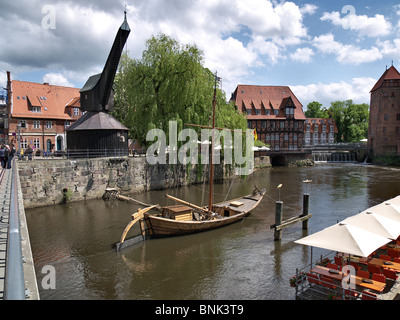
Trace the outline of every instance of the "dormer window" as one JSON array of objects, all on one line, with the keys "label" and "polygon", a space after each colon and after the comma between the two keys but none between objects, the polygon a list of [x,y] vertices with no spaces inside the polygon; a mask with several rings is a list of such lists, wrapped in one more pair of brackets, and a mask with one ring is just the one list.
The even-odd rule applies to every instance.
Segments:
[{"label": "dormer window", "polygon": [[32,107],[31,111],[35,113],[41,113],[41,108],[37,106],[32,106]]},{"label": "dormer window", "polygon": [[292,107],[286,107],[285,111],[286,117],[293,117],[294,115],[294,108]]}]

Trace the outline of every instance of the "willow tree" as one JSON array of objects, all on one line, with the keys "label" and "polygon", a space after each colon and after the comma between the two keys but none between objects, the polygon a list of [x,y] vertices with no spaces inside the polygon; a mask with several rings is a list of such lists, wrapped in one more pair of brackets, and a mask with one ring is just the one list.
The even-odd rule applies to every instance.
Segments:
[{"label": "willow tree", "polygon": [[[211,125],[213,95],[214,91],[215,77],[213,73],[203,66],[204,62],[203,53],[194,45],[183,45],[163,33],[146,41],[146,47],[141,59],[132,59],[126,54],[122,57],[119,69],[115,81],[115,107],[114,116],[130,129],[130,137],[137,140],[141,145],[146,145],[146,134],[151,129],[162,129],[168,137],[169,121],[175,120],[178,125],[178,132],[185,127],[185,124],[194,124],[207,126]],[[216,127],[246,130],[246,119],[236,111],[234,105],[226,102],[225,93],[217,89]]]}]

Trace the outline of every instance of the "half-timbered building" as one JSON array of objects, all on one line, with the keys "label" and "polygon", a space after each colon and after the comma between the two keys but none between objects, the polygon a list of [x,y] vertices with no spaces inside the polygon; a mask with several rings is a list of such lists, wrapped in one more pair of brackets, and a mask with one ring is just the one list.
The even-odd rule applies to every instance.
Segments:
[{"label": "half-timbered building", "polygon": [[248,128],[256,130],[258,140],[260,140],[270,146],[271,151],[293,151],[302,150],[304,143],[304,126],[306,118],[302,106],[300,102],[288,86],[267,86],[245,85],[238,85],[231,97],[235,104],[239,112],[246,115],[248,123]]}]

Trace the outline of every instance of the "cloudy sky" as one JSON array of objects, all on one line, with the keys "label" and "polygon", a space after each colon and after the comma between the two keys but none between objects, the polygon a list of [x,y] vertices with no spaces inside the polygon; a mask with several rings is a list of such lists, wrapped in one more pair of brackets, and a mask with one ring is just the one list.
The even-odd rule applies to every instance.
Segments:
[{"label": "cloudy sky", "polygon": [[1,0],[0,5],[0,89],[6,85],[6,70],[11,71],[12,79],[70,86],[81,88],[90,75],[101,72],[117,31],[123,20],[123,12],[126,4],[127,17],[131,30],[127,43],[127,48],[131,57],[140,59],[147,38],[162,32],[186,44],[195,44],[204,52],[205,66],[222,77],[222,85],[228,99],[238,84],[273,85],[289,85],[305,108],[310,101],[318,101],[328,108],[333,100],[353,99],[356,103],[369,102],[369,91],[388,66],[392,64],[400,70],[400,2],[392,0],[339,0],[333,1],[295,0],[291,1],[257,0],[96,0],[77,1]]}]

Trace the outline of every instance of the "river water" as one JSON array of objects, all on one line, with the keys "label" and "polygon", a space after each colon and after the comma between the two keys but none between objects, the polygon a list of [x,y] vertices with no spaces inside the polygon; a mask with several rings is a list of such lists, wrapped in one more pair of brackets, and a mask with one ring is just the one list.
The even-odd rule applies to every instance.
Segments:
[{"label": "river water", "polygon": [[[294,299],[294,289],[289,286],[289,278],[294,275],[296,268],[305,266],[310,260],[310,249],[292,241],[320,230],[374,205],[400,194],[400,169],[359,164],[318,164],[312,167],[298,168],[276,167],[256,171],[251,177],[215,184],[215,201],[223,201],[229,191],[228,199],[251,193],[255,185],[268,191],[264,200],[244,221],[219,229],[193,235],[149,240],[117,252],[111,246],[118,241],[131,215],[139,208],[135,205],[127,202],[97,200],[31,209],[26,212],[41,300],[63,299],[228,299],[264,300],[269,299]],[[301,214],[303,195],[306,191],[310,194],[310,211],[313,215],[309,222],[309,230],[303,230],[300,222],[283,230],[281,241],[274,241],[274,232],[270,228],[275,218],[275,202],[279,197],[284,204],[283,220]],[[146,203],[159,204],[173,204],[164,197],[166,192],[193,203],[206,205],[208,195],[201,184],[187,187],[138,194],[133,196]],[[52,265],[55,271],[55,289],[47,289],[41,282],[50,284],[46,267]],[[313,248],[313,257],[327,252]],[[305,179],[313,180],[310,184],[303,183]],[[282,183],[281,193],[275,188]],[[133,230],[128,235],[134,234],[138,230]]]}]

